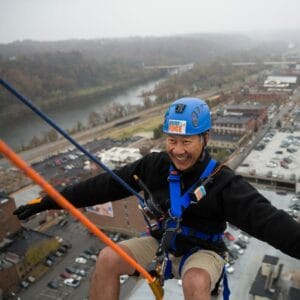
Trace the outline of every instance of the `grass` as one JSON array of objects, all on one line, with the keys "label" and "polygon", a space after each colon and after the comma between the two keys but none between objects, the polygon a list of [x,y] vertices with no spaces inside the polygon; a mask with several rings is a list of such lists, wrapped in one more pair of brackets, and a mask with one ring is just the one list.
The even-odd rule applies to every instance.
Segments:
[{"label": "grass", "polygon": [[163,119],[161,115],[158,116],[148,117],[141,121],[139,120],[138,122],[128,126],[124,128],[117,129],[112,129],[108,134],[109,137],[116,139],[122,139],[130,137],[140,132],[151,132],[162,123],[162,119]]}]

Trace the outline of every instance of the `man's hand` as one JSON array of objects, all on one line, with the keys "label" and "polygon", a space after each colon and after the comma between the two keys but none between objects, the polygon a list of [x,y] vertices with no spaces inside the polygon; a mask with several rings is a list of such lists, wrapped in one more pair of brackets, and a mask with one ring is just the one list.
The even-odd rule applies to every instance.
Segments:
[{"label": "man's hand", "polygon": [[13,214],[17,216],[19,220],[24,220],[35,214],[48,209],[48,206],[47,201],[43,201],[41,198],[38,198],[31,201],[25,205],[22,205],[13,212]]}]

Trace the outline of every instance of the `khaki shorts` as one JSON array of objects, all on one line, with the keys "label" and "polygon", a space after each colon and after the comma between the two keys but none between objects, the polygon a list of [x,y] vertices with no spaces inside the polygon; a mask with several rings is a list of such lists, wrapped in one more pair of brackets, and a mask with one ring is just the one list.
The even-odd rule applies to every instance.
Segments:
[{"label": "khaki shorts", "polygon": [[[210,274],[211,282],[211,290],[213,290],[220,277],[222,273],[225,262],[223,258],[213,251],[207,250],[199,250],[188,257],[185,262],[181,270],[181,279],[185,272],[191,268],[199,268],[204,269]],[[118,244],[127,246],[133,254],[134,258],[139,264],[145,268],[148,266],[151,261],[155,258],[155,254],[159,245],[157,241],[152,237],[143,237],[139,238],[135,238],[123,241]],[[180,279],[179,271],[179,267],[180,263],[182,257],[176,257],[170,254],[169,257],[172,262],[172,272],[175,278]]]}]

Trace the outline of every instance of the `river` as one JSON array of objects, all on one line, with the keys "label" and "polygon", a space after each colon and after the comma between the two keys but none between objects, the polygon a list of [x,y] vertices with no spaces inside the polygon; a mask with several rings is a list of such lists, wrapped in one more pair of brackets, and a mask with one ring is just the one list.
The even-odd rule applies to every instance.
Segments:
[{"label": "river", "polygon": [[[91,112],[100,112],[109,104],[114,103],[118,103],[123,105],[128,104],[142,104],[143,100],[140,96],[142,92],[152,90],[155,86],[157,84],[165,80],[167,78],[162,78],[162,79],[151,81],[141,85],[129,89],[113,96],[107,96],[89,100],[85,102],[72,104],[71,106],[61,107],[57,109],[52,109],[45,112],[52,120],[65,130],[74,128],[79,120],[83,125],[86,125],[88,121],[88,117]],[[27,145],[34,136],[42,136],[42,134],[50,130],[50,126],[31,111],[26,117],[8,122],[6,123],[0,122],[0,137],[9,145],[16,150],[20,149],[22,145]],[[34,102],[34,98],[30,100]],[[19,105],[23,105],[21,101]]]}]

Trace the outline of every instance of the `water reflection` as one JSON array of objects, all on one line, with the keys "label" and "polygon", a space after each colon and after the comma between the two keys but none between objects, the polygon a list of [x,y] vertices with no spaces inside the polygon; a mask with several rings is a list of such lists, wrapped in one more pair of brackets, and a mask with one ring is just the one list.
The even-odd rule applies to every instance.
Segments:
[{"label": "water reflection", "polygon": [[[140,96],[142,92],[152,90],[156,84],[166,79],[158,79],[160,80],[151,81],[145,84],[129,89],[126,91],[114,96],[109,96],[92,99],[87,102],[81,102],[70,105],[66,105],[65,107],[60,107],[55,110],[44,110],[49,115],[51,119],[64,129],[71,129],[77,126],[78,121],[85,125],[87,124],[89,114],[94,111],[94,112],[101,113],[110,103],[118,103],[123,105],[128,104],[143,104],[143,100]],[[50,130],[50,126],[39,118],[32,111],[30,114],[21,119],[6,123],[0,122],[0,135],[2,139],[15,149],[19,149],[23,145],[27,145],[34,136],[42,136],[42,134]]]}]

